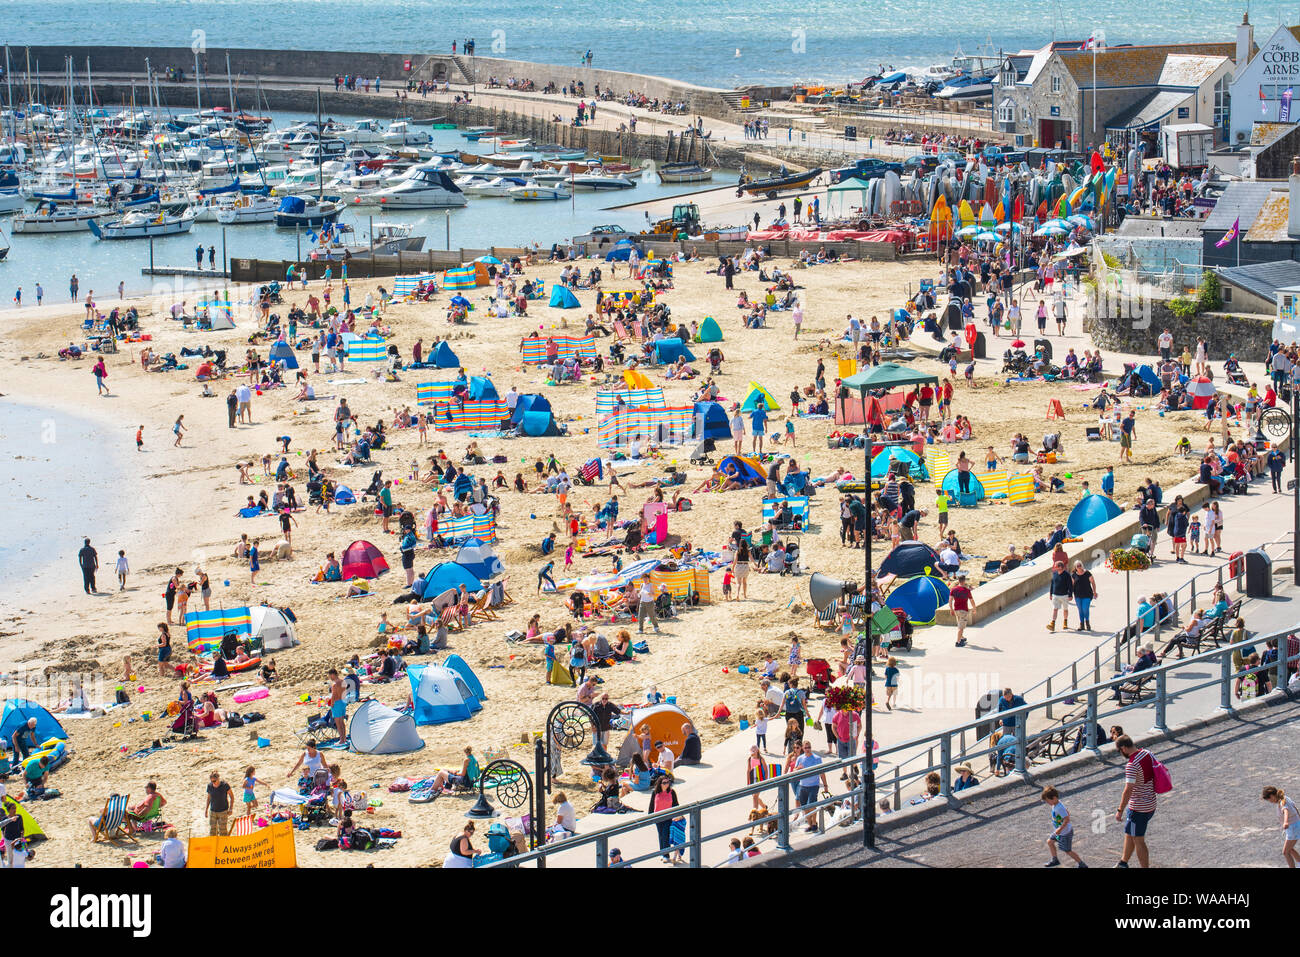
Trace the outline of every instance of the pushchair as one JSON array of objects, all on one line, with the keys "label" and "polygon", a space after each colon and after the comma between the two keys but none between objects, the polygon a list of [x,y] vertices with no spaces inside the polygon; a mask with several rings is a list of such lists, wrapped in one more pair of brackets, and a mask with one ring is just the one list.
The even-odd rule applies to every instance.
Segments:
[{"label": "pushchair", "polygon": [[829,663],[826,659],[814,658],[806,661],[806,669],[808,677],[813,683],[812,691],[816,693],[825,694],[831,685],[832,675]]},{"label": "pushchair", "polygon": [[1002,373],[1009,373],[1017,375],[1022,375],[1028,371],[1030,362],[1029,357],[1023,349],[1008,349],[1004,351]]},{"label": "pushchair", "polygon": [[376,495],[383,489],[382,470],[377,470],[372,474],[372,479],[364,494],[371,495]]},{"label": "pushchair", "polygon": [[171,732],[179,734],[186,739],[195,737],[197,733],[197,727],[193,711],[193,703],[188,701],[181,704],[179,713],[171,726]]}]

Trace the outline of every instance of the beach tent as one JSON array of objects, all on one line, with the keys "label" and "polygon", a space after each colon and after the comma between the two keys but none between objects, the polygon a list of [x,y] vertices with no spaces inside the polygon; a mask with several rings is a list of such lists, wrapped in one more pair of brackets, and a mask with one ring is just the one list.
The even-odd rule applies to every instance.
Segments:
[{"label": "beach tent", "polygon": [[361,754],[399,754],[420,750],[425,745],[418,733],[415,719],[412,714],[395,710],[372,698],[362,704],[353,715],[348,727],[349,739],[352,749]]},{"label": "beach tent", "polygon": [[524,415],[529,412],[538,412],[551,413],[551,406],[546,397],[539,394],[527,394],[519,396],[516,406],[511,416],[511,423],[520,424],[523,420]]},{"label": "beach tent", "polygon": [[282,363],[285,369],[295,370],[299,368],[292,346],[283,340],[279,340],[273,344],[268,354],[268,361]]},{"label": "beach tent", "polygon": [[647,390],[655,388],[654,383],[643,373],[637,370],[626,370],[623,374],[625,383],[629,389],[636,390]]},{"label": "beach tent", "polygon": [[721,404],[709,401],[694,403],[694,411],[697,425],[695,438],[700,439],[726,440],[732,438],[729,417]]},{"label": "beach tent", "polygon": [[[959,469],[951,468],[945,475],[940,484],[942,489],[947,493],[950,500],[955,503],[959,503]],[[986,495],[983,485],[975,474],[971,473],[969,481],[971,492],[967,494],[973,495],[976,501],[984,500]]]},{"label": "beach tent", "polygon": [[891,575],[901,578],[910,578],[928,574],[939,565],[939,556],[931,546],[919,541],[904,541],[894,548],[881,563],[877,572],[877,577],[882,578]]},{"label": "beach tent", "polygon": [[656,361],[660,363],[676,362],[679,357],[683,357],[688,361],[695,361],[695,357],[681,339],[672,338],[655,341]]},{"label": "beach tent", "polygon": [[551,411],[529,411],[524,413],[520,426],[524,434],[533,437],[556,436],[561,434]]},{"label": "beach tent", "polygon": [[356,498],[351,489],[346,486],[340,485],[336,490],[334,500],[337,505],[350,505],[356,503]]},{"label": "beach tent", "polygon": [[430,359],[433,365],[440,369],[447,368],[459,368],[460,362],[457,356],[446,341],[442,341],[438,345]]},{"label": "beach tent", "polygon": [[886,600],[887,607],[904,611],[912,623],[923,625],[932,624],[935,620],[938,609],[946,606],[949,600],[949,588],[940,578],[924,575],[904,582],[893,589]]},{"label": "beach tent", "polygon": [[762,386],[756,382],[750,381],[750,391],[741,407],[743,412],[751,412],[758,408],[759,404],[763,403],[769,411],[779,410],[779,405],[769,392]]},{"label": "beach tent", "polygon": [[504,566],[492,547],[478,538],[468,538],[457,552],[455,562],[480,581],[490,579],[504,572]]},{"label": "beach tent", "polygon": [[293,623],[281,609],[263,605],[250,608],[250,620],[251,636],[255,639],[260,639],[263,651],[274,651],[288,649],[298,644]]},{"label": "beach tent", "polygon": [[631,239],[622,239],[617,242],[606,255],[605,261],[609,262],[618,261],[628,261],[633,251],[636,247]]},{"label": "beach tent", "polygon": [[561,285],[553,286],[549,304],[551,307],[564,309],[579,308],[580,304],[577,298],[568,287]]},{"label": "beach tent", "polygon": [[723,472],[729,474],[746,485],[755,486],[764,484],[766,480],[766,471],[761,462],[754,458],[745,456],[728,455],[719,462],[718,469]]},{"label": "beach tent", "polygon": [[700,343],[711,343],[723,341],[723,337],[720,327],[714,318],[710,316],[705,318],[699,327],[698,334]]},{"label": "beach tent", "polygon": [[890,469],[890,462],[897,461],[907,463],[909,475],[914,479],[926,481],[929,477],[924,461],[908,448],[902,447],[883,448],[872,460],[871,467],[871,474],[873,479],[885,479]]},{"label": "beach tent", "polygon": [[15,731],[26,724],[29,719],[35,718],[37,722],[35,730],[37,744],[53,738],[66,740],[68,735],[58,720],[43,706],[35,702],[24,699],[11,699],[6,701],[0,716],[0,733],[6,745],[11,746],[12,736]]},{"label": "beach tent", "polygon": [[495,387],[490,378],[483,376],[474,376],[469,379],[468,388],[468,399],[476,401],[498,400],[499,396]]},{"label": "beach tent", "polygon": [[390,568],[378,548],[368,541],[360,540],[353,542],[344,550],[341,563],[341,574],[345,581],[355,577],[370,579],[375,578]]},{"label": "beach tent", "polygon": [[460,676],[473,694],[480,702],[486,699],[486,694],[480,681],[474,672],[461,656],[453,654],[446,657],[443,662],[443,666]]},{"label": "beach tent", "polygon": [[1121,515],[1124,511],[1121,506],[1108,496],[1099,494],[1090,494],[1084,496],[1072,509],[1066,521],[1066,530],[1071,537],[1080,537]]},{"label": "beach tent", "polygon": [[23,824],[23,837],[29,842],[35,840],[43,840],[48,837],[23,804],[15,799],[14,806]]},{"label": "beach tent", "polygon": [[434,665],[408,665],[407,672],[412,689],[415,722],[419,725],[433,725],[470,719],[474,709],[470,707],[469,700],[477,701],[463,678],[447,668]]},{"label": "beach tent", "polygon": [[[630,762],[632,754],[639,750],[638,733],[649,730],[651,742],[661,741],[676,755],[681,755],[684,739],[681,727],[687,723],[693,723],[687,714],[674,704],[663,703],[642,708],[633,708],[630,720],[629,731],[618,753],[618,763],[623,766]],[[652,747],[651,762],[657,760],[658,750]]]},{"label": "beach tent", "polygon": [[232,316],[228,304],[225,308],[210,310],[210,330],[215,331],[229,330],[235,328]]},{"label": "beach tent", "polygon": [[1158,396],[1163,388],[1163,383],[1161,379],[1149,364],[1142,364],[1137,368],[1137,373],[1143,382],[1152,390],[1152,394]]},{"label": "beach tent", "polygon": [[471,594],[482,591],[484,586],[481,580],[462,565],[454,561],[440,563],[432,568],[425,576],[424,595],[437,595],[449,589],[457,589],[463,584]]}]

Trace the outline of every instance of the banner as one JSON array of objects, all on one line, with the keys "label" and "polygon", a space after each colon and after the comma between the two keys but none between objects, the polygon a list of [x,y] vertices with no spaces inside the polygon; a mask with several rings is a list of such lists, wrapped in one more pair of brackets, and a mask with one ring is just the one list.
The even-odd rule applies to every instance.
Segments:
[{"label": "banner", "polygon": [[293,868],[297,866],[292,822],[286,821],[273,823],[246,836],[190,838],[187,868]]},{"label": "banner", "polygon": [[1290,122],[1291,107],[1293,95],[1293,89],[1289,88],[1283,92],[1281,99],[1281,103],[1279,115],[1279,123],[1285,123]]}]

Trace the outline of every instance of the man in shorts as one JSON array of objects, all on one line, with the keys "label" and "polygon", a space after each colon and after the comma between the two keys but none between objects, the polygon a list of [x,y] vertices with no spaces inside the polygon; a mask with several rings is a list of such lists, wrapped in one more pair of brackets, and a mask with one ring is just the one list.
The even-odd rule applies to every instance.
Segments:
[{"label": "man in shorts", "polygon": [[1149,868],[1149,852],[1145,839],[1148,826],[1156,810],[1156,796],[1154,782],[1154,757],[1148,750],[1137,748],[1129,735],[1121,735],[1114,743],[1126,759],[1125,772],[1125,784],[1114,820],[1124,820],[1124,842],[1122,856],[1116,867],[1127,868],[1131,857],[1136,853],[1140,867]]},{"label": "man in shorts", "polygon": [[950,589],[950,598],[949,605],[957,625],[957,636],[956,647],[963,647],[967,643],[963,633],[971,619],[971,612],[976,606],[972,591],[967,584],[967,573],[960,570],[957,574],[957,584]]},{"label": "man in shorts", "polygon": [[331,668],[328,673],[330,681],[330,716],[334,723],[341,742],[347,742],[346,721],[346,704],[344,700],[344,686],[336,669]]}]

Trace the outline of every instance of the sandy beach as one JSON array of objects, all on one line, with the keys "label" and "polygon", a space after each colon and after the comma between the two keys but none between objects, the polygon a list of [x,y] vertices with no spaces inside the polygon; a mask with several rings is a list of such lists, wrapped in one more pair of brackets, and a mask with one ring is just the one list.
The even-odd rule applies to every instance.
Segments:
[{"label": "sandy beach", "polygon": [[[415,382],[454,378],[449,370],[404,371],[398,383],[376,381],[372,364],[312,377],[319,402],[294,402],[292,387],[253,398],[253,424],[228,429],[224,397],[239,377],[214,386],[217,398],[203,398],[193,370],[145,374],[136,344],[107,357],[111,397],[96,397],[91,358],[60,362],[56,352],[80,334],[83,307],[73,304],[4,312],[0,353],[6,372],[1,409],[9,402],[95,422],[99,435],[75,456],[67,487],[51,488],[31,508],[77,512],[81,531],[64,530],[56,562],[10,584],[0,602],[0,672],[35,680],[51,672],[102,674],[105,694],[123,681],[123,656],[132,657],[131,705],[100,717],[67,721],[74,757],[51,778],[63,796],[30,808],[50,838],[38,847],[38,865],[118,866],[156,846],[161,837],[145,837],[142,846],[90,844],[86,822],[114,791],[139,800],[151,779],[168,799],[165,816],[183,837],[208,833],[202,814],[207,773],[218,769],[236,789],[245,767],[281,787],[301,750],[291,733],[319,708],[299,701],[326,691],[326,670],[375,647],[378,617],[405,588],[395,535],[385,535],[370,505],[297,513],[292,560],[266,561],[255,585],[232,549],[242,532],[270,543],[280,537],[275,518],[238,518],[236,510],[273,480],[241,486],[235,464],[278,452],[277,437],[289,434],[299,497],[305,501],[303,454],[315,447],[329,477],[361,491],[376,468],[401,482],[393,500],[421,515],[437,494],[409,480],[410,464],[442,449],[458,464],[469,440],[463,433],[430,433],[430,446],[420,448],[416,429],[395,432],[372,466],[353,470],[334,464],[332,415],[342,397],[362,422],[393,421],[393,409],[416,408]],[[488,692],[484,710],[467,722],[420,728],[426,749],[389,758],[328,751],[351,786],[383,801],[367,822],[403,831],[395,848],[367,855],[312,849],[325,830],[295,831],[300,866],[429,865],[440,862],[469,805],[467,797],[414,806],[385,788],[396,778],[458,767],[461,750],[504,751],[532,766],[520,736],[540,730],[547,711],[573,691],[544,685],[541,645],[507,645],[502,636],[540,612],[545,631],[569,620],[561,597],[534,595],[542,537],[559,524],[556,498],[505,491],[497,546],[514,600],[497,622],[482,622],[451,636],[450,647],[474,668]],[[753,707],[754,684],[734,670],[770,652],[783,662],[793,635],[804,640],[804,657],[838,658],[839,634],[817,628],[807,601],[807,577],[751,576],[748,601],[722,602],[720,571],[711,581],[715,601],[665,623],[663,636],[649,636],[651,653],[600,672],[612,701],[639,703],[652,683],[692,715],[707,747],[738,731],[736,720],[716,725],[708,714],[718,700],[739,716]],[[201,565],[214,582],[213,607],[266,604],[294,609],[301,646],[276,654],[280,677],[259,707],[267,721],[242,729],[215,729],[139,759],[127,757],[162,736],[167,726],[140,716],[161,713],[176,695],[178,680],[160,677],[153,659],[155,624],[163,619],[162,589],[175,566],[190,576]],[[776,313],[766,330],[743,329],[733,293],[700,262],[675,266],[675,288],[663,294],[675,321],[718,319],[726,361],[718,380],[726,403],[743,401],[753,380],[765,386],[782,406],[771,425],[783,428],[790,390],[810,384],[819,357],[832,380],[846,314],[885,316],[906,299],[903,290],[937,271],[932,261],[823,265],[796,272],[806,319],[798,342],[786,313]],[[1085,479],[1097,490],[1106,467],[1118,461],[1118,443],[1084,441],[1097,416],[1081,409],[1092,394],[1050,384],[1004,384],[997,374],[1002,346],[990,340],[999,357],[981,363],[974,388],[959,384],[953,409],[972,418],[974,438],[947,448],[981,459],[989,444],[1004,456],[1012,433],[1062,430],[1066,460],[1048,472],[1071,475],[1065,492],[1017,507],[991,502],[951,518],[972,567],[1045,534],[1070,512]],[[477,439],[484,456],[506,455],[507,464],[470,467],[475,476],[531,474],[534,460],[552,452],[572,470],[597,454],[594,382],[547,387],[544,372],[521,364],[519,341],[533,329],[580,332],[595,292],[579,291],[582,308],[565,311],[530,302],[529,318],[488,319],[481,287],[468,325],[448,326],[445,292],[432,303],[390,305],[384,317],[405,360],[415,340],[447,336],[470,375],[491,374],[499,392],[544,393],[571,434],[562,438]],[[1126,504],[1138,482],[1150,476],[1168,488],[1192,474],[1194,460],[1176,457],[1173,446],[1182,434],[1204,447],[1203,420],[1197,412],[1158,417],[1139,410],[1135,464],[1121,468],[1115,496]],[[759,528],[762,490],[692,494],[693,510],[671,515],[669,529],[699,548],[719,549],[735,521]],[[863,553],[840,545],[837,497],[832,489],[817,496],[810,531],[803,536],[803,569],[861,581]],[[160,313],[171,301],[135,300],[156,353],[212,345],[238,366],[254,325],[250,315],[226,332],[188,332]],[[338,553],[356,538],[375,542],[395,570],[376,580],[372,597],[345,601],[341,584],[308,584],[329,550]],[[862,452],[827,448],[828,421],[798,419],[793,450],[815,478],[842,468],[861,476]],[[685,467],[688,490],[708,475],[707,468],[687,466],[685,449],[668,449],[659,461],[620,469],[625,517],[651,492],[629,486]],[[75,558],[82,533],[91,537],[101,564],[98,596],[84,596]],[[570,760],[562,784],[582,814],[594,799]],[[701,380],[667,382],[657,369],[650,374],[672,404],[685,404]],[[589,515],[607,496],[606,486],[575,487],[569,502]],[[406,702],[409,683],[365,687],[393,707]],[[119,593],[111,570],[119,548],[132,564],[127,588]],[[609,560],[578,558],[570,575],[609,571]],[[1049,399],[1060,399],[1067,415],[1060,426],[1044,421]],[[736,277],[735,288],[762,297],[755,273]],[[352,283],[352,303],[362,301],[382,280]],[[555,283],[559,264],[533,266],[527,274]],[[183,413],[188,430],[180,447],[173,448],[172,423]],[[420,550],[418,573],[451,555]],[[189,661],[182,628],[173,627],[179,661]],[[920,526],[923,540],[936,540],[933,512]],[[932,487],[918,485],[918,506],[932,507]],[[295,288],[277,313],[308,296]],[[122,449],[112,470],[102,468],[110,449]],[[143,425],[144,451],[134,452],[136,427]],[[608,290],[632,287],[622,278],[604,283]],[[920,369],[946,371],[924,357]]]}]

